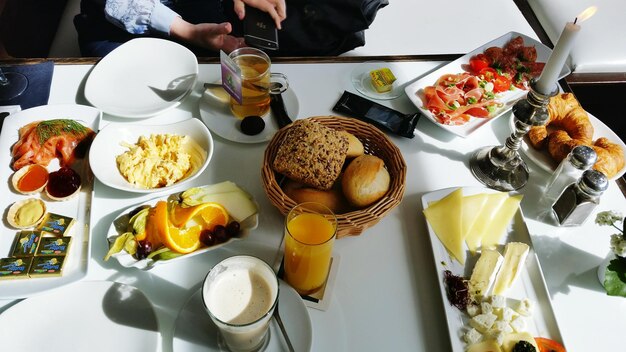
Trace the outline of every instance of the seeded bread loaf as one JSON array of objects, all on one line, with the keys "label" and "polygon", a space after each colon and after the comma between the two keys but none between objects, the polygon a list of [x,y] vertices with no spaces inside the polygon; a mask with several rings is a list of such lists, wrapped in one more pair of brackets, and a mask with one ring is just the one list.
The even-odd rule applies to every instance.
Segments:
[{"label": "seeded bread loaf", "polygon": [[348,148],[348,141],[346,137],[335,130],[309,120],[304,119],[295,121],[290,127],[280,145],[273,163],[273,169],[291,179],[312,187],[328,191],[333,185],[340,173],[345,160]]}]

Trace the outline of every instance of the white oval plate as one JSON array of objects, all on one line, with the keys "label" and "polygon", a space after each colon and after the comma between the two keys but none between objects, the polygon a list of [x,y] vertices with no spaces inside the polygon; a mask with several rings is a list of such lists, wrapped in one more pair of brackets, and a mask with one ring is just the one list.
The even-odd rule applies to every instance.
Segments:
[{"label": "white oval plate", "polygon": [[[474,118],[462,125],[447,125],[440,123],[434,115],[425,107],[421,98],[425,87],[435,84],[439,77],[445,74],[453,74],[465,72],[463,66],[468,64],[470,58],[477,54],[483,53],[485,49],[494,46],[502,47],[513,38],[520,36],[523,38],[525,46],[529,46],[534,45],[537,50],[537,62],[546,62],[551,54],[551,49],[534,39],[516,32],[510,32],[498,38],[481,46],[473,51],[426,75],[419,78],[405,87],[405,92],[413,104],[419,109],[421,113],[438,126],[460,137],[466,137],[481,127],[487,124],[511,109],[515,102],[526,94],[526,91],[515,88],[514,90],[502,93],[497,96],[497,100],[505,104],[504,106],[496,112],[494,116],[490,118]],[[559,78],[567,76],[570,72],[566,65],[561,72]]]},{"label": "white oval plate", "polygon": [[[217,328],[213,323],[205,309],[202,300],[201,289],[198,289],[189,299],[179,313],[175,324],[173,342],[173,351],[225,351],[224,347],[220,345]],[[279,280],[279,312],[295,351],[302,352],[310,351],[312,344],[312,327],[310,317],[307,309],[298,293],[282,280]],[[289,351],[283,340],[280,329],[273,318],[270,324],[269,337],[264,351]]]},{"label": "white oval plate", "polygon": [[[555,171],[558,165],[546,150],[538,150],[531,146],[530,146],[527,135],[524,138],[524,143],[521,144],[520,149],[526,156],[542,169],[551,173]],[[593,140],[603,137],[607,138],[608,140],[621,146],[625,156],[626,154],[626,144],[621,140],[619,136],[600,120],[591,114],[587,112],[590,121],[594,129]],[[626,173],[626,164],[617,174],[609,179],[614,181]],[[512,114],[509,124],[513,130],[514,127],[514,118]]]},{"label": "white oval plate", "polygon": [[[40,198],[44,201],[49,212],[71,217],[77,220],[68,233],[73,237],[69,253],[63,268],[64,274],[59,277],[24,279],[18,280],[0,280],[0,299],[14,299],[27,297],[45,291],[63,286],[83,278],[87,273],[91,247],[89,244],[92,219],[90,211],[94,192],[93,176],[89,170],[87,158],[79,159],[71,167],[81,175],[82,182],[81,189],[77,196],[65,201],[51,201],[45,196],[45,192],[27,196],[23,195],[12,189],[10,180],[14,172],[11,167],[11,147],[19,140],[19,129],[28,123],[41,120],[60,119],[73,119],[90,128],[94,131],[98,130],[102,115],[101,111],[91,106],[63,104],[59,105],[44,105],[14,113],[5,118],[0,137],[0,148],[3,154],[0,169],[0,177],[4,183],[4,188],[0,192],[0,206],[5,210],[14,202],[28,198]],[[4,220],[0,226],[0,249],[1,257],[8,257],[18,230],[11,227]],[[56,171],[59,167],[59,161],[54,158],[48,166],[48,171]]]},{"label": "white oval plate", "polygon": [[160,336],[157,318],[152,305],[146,296],[139,289],[124,284],[106,281],[82,281],[47,293],[31,297],[16,304],[0,315],[0,351],[39,351],[62,352],[71,350],[76,351],[158,351],[160,344]]},{"label": "white oval plate", "polygon": [[108,114],[129,118],[144,118],[156,115],[175,107],[191,92],[197,79],[198,71],[197,57],[188,49],[181,45],[169,40],[153,38],[138,38],[126,42],[104,57],[96,65],[86,80],[84,93],[87,100],[93,105]]},{"label": "white oval plate", "polygon": [[[122,250],[121,252],[112,255],[123,267],[134,267],[143,270],[148,270],[158,265],[167,264],[195,256],[221,247],[234,241],[246,238],[252,230],[256,229],[258,225],[258,212],[242,221],[240,225],[240,235],[225,242],[214,245],[210,247],[204,247],[193,252],[167,260],[158,260],[146,259],[138,260],[127,252]],[[125,232],[128,226],[129,217],[128,214],[133,210],[143,205],[154,206],[159,200],[166,200],[170,197],[178,198],[179,192],[166,197],[158,197],[143,203],[134,205],[122,211],[116,218],[111,225],[107,233],[107,241],[110,243],[107,249],[115,238]]]},{"label": "white oval plate", "polygon": [[[100,182],[110,187],[129,192],[148,193],[163,192],[186,183],[198,177],[208,165],[214,149],[212,136],[206,126],[199,119],[191,118],[178,123],[163,125],[146,125],[122,123],[110,123],[97,134],[92,144],[89,155],[89,161],[93,172]],[[150,189],[141,188],[130,183],[123,177],[117,166],[116,157],[128,150],[121,142],[135,144],[140,136],[148,137],[152,134],[167,134],[165,133],[189,136],[197,144],[204,154],[204,159],[195,167],[195,171],[183,179],[169,186]]]},{"label": "white oval plate", "polygon": [[[270,140],[279,128],[271,110],[263,117],[265,124],[265,128],[261,133],[251,136],[242,133],[239,126],[242,120],[237,118],[230,111],[228,94],[220,87],[207,89],[200,100],[199,107],[200,115],[202,120],[208,127],[213,132],[221,137],[231,141],[242,143],[257,143],[266,142]],[[289,88],[282,94],[285,108],[292,121],[296,121],[299,111],[299,104],[298,99],[293,89]]]}]

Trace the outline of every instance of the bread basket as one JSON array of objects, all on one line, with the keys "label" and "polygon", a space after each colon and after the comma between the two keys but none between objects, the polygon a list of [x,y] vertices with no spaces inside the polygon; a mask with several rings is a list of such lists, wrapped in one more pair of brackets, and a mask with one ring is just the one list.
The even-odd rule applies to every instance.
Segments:
[{"label": "bread basket", "polygon": [[[400,151],[382,131],[371,125],[356,119],[334,116],[317,116],[310,119],[327,127],[335,129],[348,131],[354,135],[362,142],[366,154],[372,154],[382,159],[390,175],[390,187],[388,192],[379,200],[368,207],[340,214],[336,214],[338,222],[337,238],[358,235],[364,230],[374,225],[401,202],[405,190],[406,165]],[[272,169],[272,163],[285,136],[289,126],[278,131],[273,137],[266,148],[261,172],[264,190],[272,203],[285,216],[297,203],[287,196],[283,191],[279,183],[283,177]]]}]

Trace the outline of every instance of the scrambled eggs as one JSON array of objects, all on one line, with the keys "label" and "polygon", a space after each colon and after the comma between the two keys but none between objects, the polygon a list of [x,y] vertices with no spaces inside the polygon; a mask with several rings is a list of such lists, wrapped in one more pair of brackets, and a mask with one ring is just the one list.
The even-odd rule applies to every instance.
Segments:
[{"label": "scrambled eggs", "polygon": [[170,134],[153,134],[148,138],[144,136],[140,136],[137,144],[121,143],[130,150],[116,157],[118,169],[129,183],[146,188],[158,188],[172,185],[187,175],[191,168],[191,156],[187,151],[185,145],[190,137]]}]

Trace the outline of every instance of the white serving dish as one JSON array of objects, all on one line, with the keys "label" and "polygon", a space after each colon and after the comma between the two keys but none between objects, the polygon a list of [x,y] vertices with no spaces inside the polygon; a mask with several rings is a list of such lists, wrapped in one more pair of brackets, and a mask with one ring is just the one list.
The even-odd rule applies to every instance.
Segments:
[{"label": "white serving dish", "polygon": [[171,40],[155,38],[137,38],[123,44],[104,57],[96,65],[86,80],[84,92],[86,99],[94,106],[111,115],[133,119],[151,117],[176,107],[192,90],[197,79],[198,71],[198,63],[195,54],[185,47]]},{"label": "white serving dish", "polygon": [[[148,125],[121,123],[110,123],[98,133],[92,144],[89,156],[89,161],[94,174],[100,182],[110,187],[129,192],[146,193],[164,192],[184,184],[196,178],[206,169],[212,156],[214,148],[212,136],[206,126],[199,119],[191,118],[181,122],[164,125]],[[169,186],[149,189],[139,187],[128,182],[120,172],[115,158],[128,150],[122,143],[135,144],[141,135],[148,137],[152,134],[167,134],[189,136],[201,150],[202,160],[193,163],[194,171],[181,180]]]},{"label": "white serving dish", "polygon": [[[58,277],[11,280],[0,280],[0,299],[14,299],[27,297],[41,292],[60,287],[81,279],[86,275],[90,256],[91,208],[94,190],[93,178],[86,159],[78,159],[71,167],[81,175],[82,184],[77,196],[65,201],[51,201],[45,195],[45,191],[29,195],[24,195],[12,189],[10,180],[14,172],[11,167],[11,148],[19,139],[19,129],[29,123],[40,120],[63,119],[72,119],[80,122],[94,131],[98,131],[101,119],[101,111],[90,106],[78,105],[45,105],[16,112],[5,118],[0,137],[0,147],[4,154],[4,162],[0,169],[0,174],[5,186],[0,202],[3,209],[7,209],[12,204],[17,201],[29,198],[38,198],[44,201],[49,212],[71,217],[76,220],[69,233],[72,237],[69,253],[65,263],[62,276]],[[10,254],[13,243],[18,230],[8,226],[4,220],[0,226],[3,236],[0,237],[0,249],[1,257],[6,257]],[[59,170],[59,160],[53,159],[48,167],[49,172]]]},{"label": "white serving dish", "polygon": [[[156,266],[175,262],[211,251],[238,240],[246,238],[252,230],[256,229],[258,225],[258,212],[240,222],[240,235],[229,239],[228,241],[214,245],[210,247],[203,247],[191,253],[186,254],[167,260],[160,260],[146,259],[138,260],[124,250],[111,256],[125,267],[132,267],[143,270],[148,270]],[[127,226],[130,219],[128,215],[132,210],[145,205],[154,206],[159,200],[177,199],[180,193],[175,193],[169,196],[158,197],[143,203],[134,205],[123,210],[115,219],[112,223],[107,233],[107,242],[112,243],[116,237],[127,231]]]},{"label": "white serving dish", "polygon": [[[562,338],[539,261],[533,248],[530,236],[521,208],[519,208],[508,227],[497,249],[503,254],[504,245],[508,242],[514,241],[528,244],[530,248],[525,264],[525,269],[520,274],[516,281],[506,294],[507,299],[520,300],[524,298],[530,299],[535,305],[532,316],[526,320],[528,325],[527,330],[535,337],[546,337],[562,343]],[[449,270],[455,275],[469,278],[478,255],[471,257],[468,253],[468,258],[465,265],[461,265],[450,255],[433,230],[426,220],[430,240],[432,247],[440,294],[442,295],[444,312],[448,327],[453,352],[464,352],[467,346],[462,337],[468,326],[469,317],[467,313],[461,311],[450,303],[446,294],[446,289],[443,278],[445,270]],[[427,209],[431,202],[440,200],[458,188],[454,187],[427,193],[422,196],[423,209]],[[463,187],[463,196],[481,193],[492,193],[496,191],[487,188],[473,187]],[[468,251],[466,244],[464,249]]]},{"label": "white serving dish", "polygon": [[[516,89],[498,94],[496,99],[504,104],[502,108],[498,109],[491,118],[476,118],[472,117],[468,122],[462,125],[447,125],[440,123],[437,119],[424,105],[421,96],[425,87],[434,85],[439,78],[445,74],[453,74],[465,72],[464,65],[468,64],[471,57],[478,54],[483,53],[485,49],[494,46],[502,47],[513,38],[520,36],[523,38],[525,47],[534,45],[536,49],[538,62],[547,62],[551,53],[551,49],[534,39],[522,34],[515,32],[510,32],[483,45],[455,60],[425,75],[418,78],[413,82],[408,84],[405,88],[405,92],[413,104],[419,109],[421,113],[438,126],[449,132],[461,137],[467,137],[479,128],[487,124],[511,109],[514,103],[525,95],[527,91]],[[566,76],[571,72],[566,65],[561,72],[559,78]]]}]

